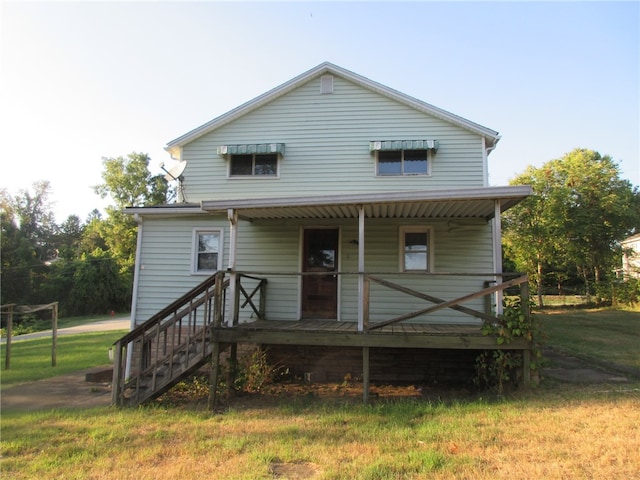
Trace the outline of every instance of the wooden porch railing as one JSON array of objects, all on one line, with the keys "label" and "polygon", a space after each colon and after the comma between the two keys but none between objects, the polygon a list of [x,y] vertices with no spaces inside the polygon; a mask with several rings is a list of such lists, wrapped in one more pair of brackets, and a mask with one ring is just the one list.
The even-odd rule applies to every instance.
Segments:
[{"label": "wooden porch railing", "polygon": [[[363,304],[365,305],[364,330],[369,331],[382,328],[389,325],[432,313],[446,308],[450,308],[459,312],[491,322],[496,321],[496,316],[485,312],[461,306],[460,304],[475,299],[485,297],[496,292],[503,292],[510,287],[529,284],[527,275],[521,275],[514,279],[491,286],[461,297],[447,301],[382,279],[374,275],[365,275],[364,280],[365,284]],[[389,288],[435,304],[429,307],[405,314],[384,321],[380,321],[369,324],[370,282],[374,282]],[[527,301],[523,301],[522,305],[528,304],[528,288],[522,289],[521,294],[526,291]]]}]

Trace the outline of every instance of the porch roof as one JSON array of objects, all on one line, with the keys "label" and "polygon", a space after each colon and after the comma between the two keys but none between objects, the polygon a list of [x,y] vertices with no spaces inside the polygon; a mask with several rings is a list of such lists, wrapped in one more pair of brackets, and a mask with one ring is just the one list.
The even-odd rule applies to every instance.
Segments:
[{"label": "porch roof", "polygon": [[470,218],[491,219],[495,214],[495,201],[500,201],[500,212],[504,211],[521,201],[532,193],[531,186],[503,186],[478,188],[377,193],[264,198],[254,199],[209,200],[201,202],[200,209],[207,212],[224,214],[230,209],[236,210],[239,217],[247,220],[268,219],[287,219],[358,218],[358,206],[363,205],[366,218]]}]

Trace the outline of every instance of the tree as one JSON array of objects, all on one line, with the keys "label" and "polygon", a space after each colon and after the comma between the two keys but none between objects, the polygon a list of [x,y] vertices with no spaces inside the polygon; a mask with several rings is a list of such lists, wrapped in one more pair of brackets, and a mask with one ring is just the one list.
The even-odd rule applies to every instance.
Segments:
[{"label": "tree", "polygon": [[515,263],[518,269],[528,272],[537,290],[538,304],[542,306],[542,298],[545,268],[548,259],[558,251],[559,247],[555,241],[554,233],[557,229],[557,224],[560,217],[559,211],[561,203],[557,190],[552,188],[548,179],[550,171],[528,167],[525,172],[512,180],[511,184],[518,185],[531,185],[534,194],[506,213],[503,222],[503,241],[505,248],[505,255]]},{"label": "tree", "polygon": [[107,253],[97,249],[93,254],[83,255],[81,259],[73,263],[72,268],[73,281],[67,304],[68,313],[74,315],[102,313],[125,308],[131,303],[130,286],[128,282],[128,277],[124,277],[119,271],[118,263]]},{"label": "tree", "polygon": [[168,188],[168,183],[164,180],[163,175],[151,175],[148,169],[150,159],[147,154],[132,152],[125,158],[121,156],[116,158],[103,158],[104,169],[102,176],[104,183],[94,187],[94,191],[103,198],[110,196],[115,202],[115,206],[120,209],[127,207],[135,207],[164,204],[167,198]]},{"label": "tree", "polygon": [[49,199],[51,188],[49,181],[39,181],[31,185],[34,191],[33,195],[27,190],[22,190],[13,198],[13,208],[21,233],[31,244],[39,260],[43,262],[56,257],[56,252],[54,238],[57,229]]},{"label": "tree", "polygon": [[85,228],[77,215],[70,215],[59,227],[56,241],[58,252],[58,257],[66,259],[73,259],[79,255],[79,250]]},{"label": "tree", "polygon": [[34,303],[39,300],[38,291],[40,286],[46,279],[46,261],[56,257],[55,238],[56,227],[48,198],[50,191],[50,182],[42,181],[33,184],[34,193],[24,190],[12,198],[4,188],[0,193],[2,268],[1,276],[2,290],[2,303]]},{"label": "tree", "polygon": [[29,289],[30,269],[36,261],[35,253],[30,244],[19,229],[15,216],[13,200],[4,188],[0,193],[0,252],[1,266],[0,273],[1,295],[0,304],[23,302]]},{"label": "tree", "polygon": [[83,243],[84,252],[94,254],[94,250],[87,250],[88,246],[99,247],[104,251],[108,251],[111,256],[119,265],[121,274],[132,276],[136,250],[136,225],[132,217],[122,212],[124,208],[156,205],[166,203],[168,192],[168,184],[162,175],[151,175],[148,169],[150,159],[147,154],[132,152],[125,157],[109,158],[103,158],[104,170],[102,176],[104,183],[93,188],[103,198],[110,196],[116,204],[106,208],[107,219],[94,218],[88,226]]},{"label": "tree", "polygon": [[599,283],[604,275],[612,269],[620,254],[616,244],[640,225],[640,193],[627,180],[621,179],[618,165],[608,156],[602,156],[597,152],[584,149],[576,149],[561,158],[547,162],[540,168],[529,167],[525,172],[511,181],[511,185],[530,184],[534,194],[505,214],[505,251],[521,269],[528,271],[538,286],[538,304],[542,305],[542,288],[545,268],[553,272],[558,281],[567,276],[571,268],[580,275],[589,294],[591,282]]},{"label": "tree", "polygon": [[566,214],[565,223],[567,255],[585,281],[588,293],[591,279],[598,285],[604,274],[618,264],[619,250],[618,242],[627,236],[640,225],[640,192],[632,187],[629,181],[621,179],[618,165],[608,156],[602,157],[598,152],[582,149],[577,149],[565,155],[555,166],[560,185],[565,191],[566,199],[565,210]]}]

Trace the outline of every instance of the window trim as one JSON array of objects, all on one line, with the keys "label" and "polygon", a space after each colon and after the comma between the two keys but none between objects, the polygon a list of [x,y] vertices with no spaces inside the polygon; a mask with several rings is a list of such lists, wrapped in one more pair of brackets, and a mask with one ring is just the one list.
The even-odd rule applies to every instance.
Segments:
[{"label": "window trim", "polygon": [[[431,176],[431,168],[433,155],[432,154],[431,149],[416,149],[419,150],[424,150],[426,153],[426,158],[427,168],[425,173],[404,173],[404,167],[405,159],[404,161],[405,152],[410,151],[417,151],[414,149],[400,149],[396,150],[375,150],[375,176],[381,178],[416,177],[424,177]],[[379,156],[381,152],[401,152],[401,166],[402,172],[398,174],[381,174],[380,169]]]},{"label": "window trim", "polygon": [[[434,271],[433,264],[434,266],[434,242],[433,227],[426,225],[407,225],[399,227],[399,245],[398,250],[399,272],[418,272],[433,273]],[[417,269],[407,270],[405,264],[405,251],[406,233],[426,233],[427,237],[427,265],[425,270],[421,269]]]},{"label": "window trim", "polygon": [[[191,271],[191,275],[210,275],[222,269],[224,252],[224,228],[221,227],[217,228],[208,228],[194,227],[192,233]],[[197,266],[198,264],[198,254],[199,236],[205,234],[219,234],[218,249],[218,262],[216,270],[198,270]]]},{"label": "window trim", "polygon": [[[272,179],[280,177],[280,165],[281,155],[277,153],[268,152],[266,153],[236,153],[228,155],[227,168],[227,179]],[[275,155],[276,163],[276,174],[262,175],[255,174],[255,168],[256,156],[260,155]],[[252,155],[252,173],[249,175],[232,175],[231,171],[232,167],[233,157],[240,155]]]}]

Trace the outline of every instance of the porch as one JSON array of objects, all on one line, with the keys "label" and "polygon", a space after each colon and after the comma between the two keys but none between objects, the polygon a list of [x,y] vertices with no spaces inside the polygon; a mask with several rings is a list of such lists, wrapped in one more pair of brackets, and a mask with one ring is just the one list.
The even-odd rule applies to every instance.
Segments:
[{"label": "porch", "polygon": [[[523,386],[528,388],[530,381],[529,357],[533,342],[525,337],[514,337],[509,343],[499,344],[496,336],[485,335],[482,331],[483,322],[496,323],[500,320],[492,307],[494,295],[500,298],[506,288],[519,287],[524,313],[528,318],[528,284],[526,276],[515,274],[440,274],[436,276],[493,276],[497,282],[454,299],[445,300],[381,278],[379,274],[351,273],[340,272],[341,276],[359,278],[362,289],[359,311],[363,313],[358,320],[308,319],[291,321],[267,318],[265,311],[269,279],[282,276],[329,275],[325,273],[219,272],[116,342],[113,390],[113,403],[117,405],[138,404],[160,395],[181,379],[206,363],[212,362],[210,407],[217,403],[215,387],[218,383],[221,350],[230,345],[230,356],[235,359],[238,344],[285,346],[312,346],[362,349],[363,400],[368,402],[370,383],[370,349],[517,350],[523,352]],[[373,283],[427,303],[425,307],[382,320],[370,321],[372,316],[370,290]],[[469,317],[468,323],[448,324],[427,322],[428,316],[445,309],[454,310],[456,315]],[[484,297],[487,308],[483,311],[467,307],[461,304]],[[242,312],[248,312],[256,318],[251,321],[239,321]],[[502,282],[503,276],[511,279]]]},{"label": "porch", "polygon": [[[116,344],[116,367],[114,371],[114,404],[137,404],[160,395],[178,381],[209,361],[213,362],[210,404],[214,404],[221,347],[230,345],[233,358],[238,342],[265,345],[304,345],[362,349],[363,399],[368,401],[370,348],[404,348],[466,350],[504,349],[524,352],[523,384],[528,385],[530,340],[516,337],[507,344],[499,344],[497,338],[483,335],[482,325],[499,323],[505,289],[518,288],[526,319],[528,315],[528,284],[526,275],[502,273],[500,214],[532,193],[530,187],[514,186],[381,193],[203,201],[198,205],[129,209],[129,213],[152,216],[205,215],[228,221],[228,250],[226,267],[141,324]],[[433,235],[440,243],[431,248],[431,230],[425,229],[426,222],[434,225]],[[266,271],[251,270],[261,264]],[[418,264],[409,264],[412,258],[419,258]],[[470,272],[473,268],[494,271]],[[433,257],[438,247],[441,257]]]}]

